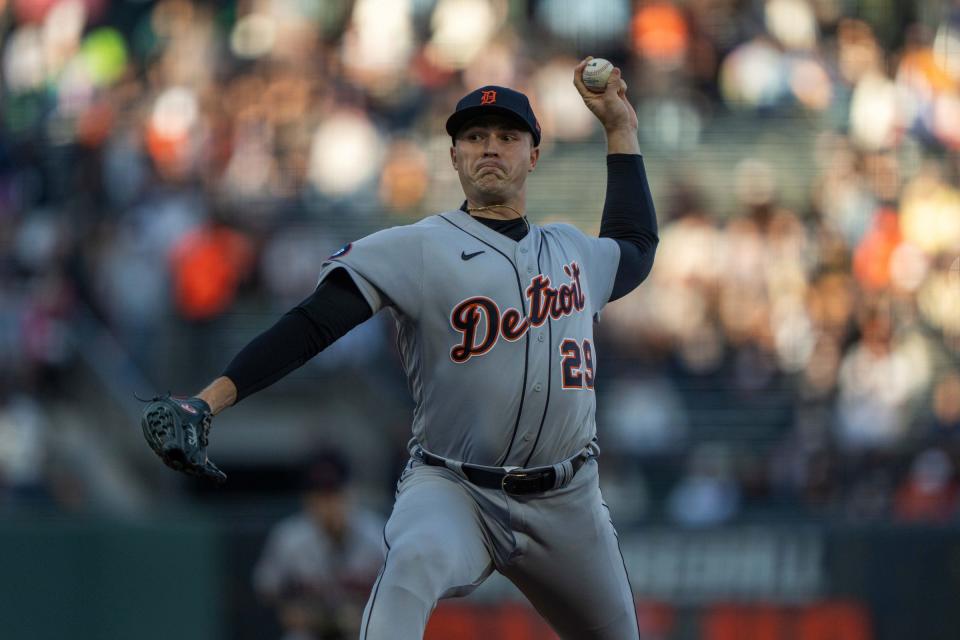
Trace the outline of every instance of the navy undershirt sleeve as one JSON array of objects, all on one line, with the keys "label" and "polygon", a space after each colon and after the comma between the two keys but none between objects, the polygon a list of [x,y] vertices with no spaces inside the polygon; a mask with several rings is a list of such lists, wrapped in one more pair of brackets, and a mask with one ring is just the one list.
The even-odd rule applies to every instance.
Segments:
[{"label": "navy undershirt sleeve", "polygon": [[240,351],[223,372],[237,387],[236,402],[272,384],[302,365],[352,329],[372,316],[372,310],[356,286],[343,269],[337,269],[326,278],[308,298],[282,316],[274,325],[255,338]]},{"label": "navy undershirt sleeve", "polygon": [[599,236],[614,239],[620,245],[621,255],[610,301],[623,297],[639,285],[649,274],[653,264],[656,248],[659,241],[656,214],[643,162],[642,156],[631,154],[608,154],[607,159],[607,171],[608,175],[606,197],[602,216]]}]

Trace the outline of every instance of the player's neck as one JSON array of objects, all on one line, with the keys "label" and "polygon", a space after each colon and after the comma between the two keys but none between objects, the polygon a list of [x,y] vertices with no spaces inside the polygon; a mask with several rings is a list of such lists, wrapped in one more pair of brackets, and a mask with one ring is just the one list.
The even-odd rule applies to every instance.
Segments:
[{"label": "player's neck", "polygon": [[525,214],[525,202],[523,198],[514,198],[507,201],[498,201],[495,199],[489,202],[482,199],[473,199],[468,197],[467,202],[467,211],[471,216],[506,220],[522,218]]}]

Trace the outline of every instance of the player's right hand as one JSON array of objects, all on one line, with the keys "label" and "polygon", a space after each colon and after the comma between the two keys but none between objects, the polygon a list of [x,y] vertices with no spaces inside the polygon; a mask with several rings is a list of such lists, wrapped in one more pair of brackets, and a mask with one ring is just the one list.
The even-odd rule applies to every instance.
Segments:
[{"label": "player's right hand", "polygon": [[148,402],[141,417],[141,425],[144,436],[151,448],[167,466],[190,475],[204,477],[219,483],[225,482],[227,477],[207,456],[208,437],[213,415],[208,404],[200,398],[178,398],[168,395],[157,396]]},{"label": "player's right hand", "polygon": [[583,84],[582,75],[584,69],[593,57],[589,56],[584,59],[574,68],[573,81],[585,104],[600,121],[606,131],[631,130],[635,132],[638,128],[638,118],[634,108],[626,96],[627,85],[621,76],[621,69],[615,66],[608,80],[606,91],[601,94],[590,90]]}]

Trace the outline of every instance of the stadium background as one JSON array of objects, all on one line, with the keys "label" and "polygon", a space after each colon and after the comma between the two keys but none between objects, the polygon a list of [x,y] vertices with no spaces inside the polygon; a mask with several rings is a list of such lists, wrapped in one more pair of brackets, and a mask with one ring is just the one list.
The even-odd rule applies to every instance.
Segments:
[{"label": "stadium background", "polygon": [[[641,141],[658,208],[662,240],[652,276],[639,290],[605,310],[598,338],[598,414],[604,490],[619,529],[647,639],[940,640],[960,638],[960,514],[957,489],[960,435],[960,5],[948,1],[840,0],[254,0],[241,2],[19,0],[0,2],[0,632],[3,638],[279,638],[276,621],[251,593],[250,570],[270,525],[297,508],[296,476],[307,451],[336,444],[353,462],[355,499],[386,515],[404,453],[411,407],[393,346],[392,328],[382,313],[301,369],[215,420],[212,456],[232,477],[225,489],[213,489],[165,470],[142,442],[134,393],[196,393],[242,345],[312,290],[321,260],[348,240],[461,203],[441,124],[459,95],[486,82],[513,86],[530,94],[545,130],[542,160],[530,183],[530,218],[568,221],[591,233],[598,228],[605,174],[602,134],[571,86],[571,67],[585,54],[607,57],[622,67],[641,121]],[[495,581],[467,600],[437,610],[433,638],[546,638],[511,589]]]}]

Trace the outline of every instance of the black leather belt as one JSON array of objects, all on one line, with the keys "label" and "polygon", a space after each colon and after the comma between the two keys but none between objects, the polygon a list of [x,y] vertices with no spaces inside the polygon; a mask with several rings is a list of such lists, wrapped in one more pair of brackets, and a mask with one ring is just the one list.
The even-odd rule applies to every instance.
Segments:
[{"label": "black leather belt", "polygon": [[[534,469],[517,469],[510,471],[499,469],[494,469],[463,463],[461,467],[464,475],[471,483],[484,488],[501,489],[509,494],[522,495],[545,492],[554,489],[556,482],[556,470],[552,467],[545,467]],[[418,455],[419,459],[429,466],[448,467],[444,459],[429,453],[421,449]],[[571,460],[572,468],[571,479],[583,465],[589,456],[581,455]]]}]

